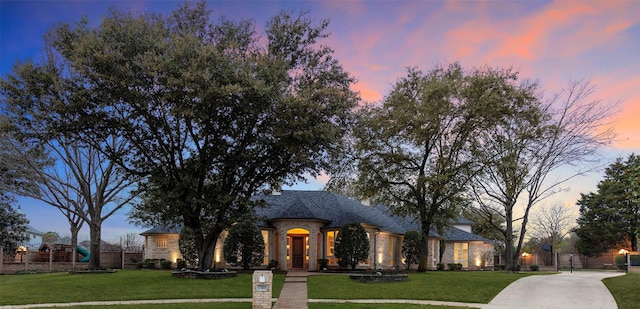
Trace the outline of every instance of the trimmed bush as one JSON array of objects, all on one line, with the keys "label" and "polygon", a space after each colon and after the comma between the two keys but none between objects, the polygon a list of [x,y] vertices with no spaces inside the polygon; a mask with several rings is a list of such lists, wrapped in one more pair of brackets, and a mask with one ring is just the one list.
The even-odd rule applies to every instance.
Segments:
[{"label": "trimmed bush", "polygon": [[530,265],[529,268],[531,271],[537,271],[539,270],[539,266],[537,265]]},{"label": "trimmed bush", "polygon": [[365,230],[360,223],[353,222],[343,225],[340,229],[335,241],[335,257],[338,258],[338,263],[341,268],[345,268],[349,265],[352,270],[355,269],[358,263],[367,259],[369,255],[369,240]]},{"label": "trimmed bush", "polygon": [[156,261],[152,260],[145,260],[144,264],[146,269],[147,268],[154,269],[156,264]]},{"label": "trimmed bush", "polygon": [[437,270],[442,271],[440,270],[444,270],[445,266],[443,263],[438,263],[437,266]]},{"label": "trimmed bush", "polygon": [[177,268],[180,269],[187,268],[187,261],[182,259],[178,259],[177,262]]},{"label": "trimmed bush", "polygon": [[323,270],[328,269],[328,264],[329,260],[327,259],[318,259],[319,270]]},{"label": "trimmed bush", "polygon": [[279,264],[280,263],[276,260],[270,260],[268,264],[268,269],[275,269]]},{"label": "trimmed bush", "polygon": [[171,261],[167,260],[162,260],[160,263],[161,268],[164,269],[171,269],[172,263]]}]

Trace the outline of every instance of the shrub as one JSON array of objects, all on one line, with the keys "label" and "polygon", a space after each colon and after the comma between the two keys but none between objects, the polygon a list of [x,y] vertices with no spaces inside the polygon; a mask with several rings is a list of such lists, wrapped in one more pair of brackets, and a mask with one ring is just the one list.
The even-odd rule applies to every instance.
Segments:
[{"label": "shrub", "polygon": [[405,259],[406,269],[409,269],[411,264],[418,264],[419,262],[421,236],[420,232],[416,231],[407,231],[405,234],[402,247],[402,254]]},{"label": "shrub", "polygon": [[161,268],[164,269],[171,269],[172,263],[171,261],[167,260],[162,260],[160,263]]},{"label": "shrub", "polygon": [[345,268],[350,265],[353,270],[360,261],[365,261],[369,255],[369,241],[366,232],[360,223],[354,222],[343,225],[339,231],[335,241],[335,255],[339,260],[340,267]]},{"label": "shrub", "polygon": [[437,266],[437,270],[444,270],[445,266],[443,263],[438,263]]},{"label": "shrub", "polygon": [[463,265],[461,263],[457,263],[456,266],[456,270],[462,270]]},{"label": "shrub", "polygon": [[328,268],[328,264],[329,260],[327,259],[318,259],[318,263],[319,267],[320,270],[324,270]]},{"label": "shrub", "polygon": [[137,263],[137,268],[140,269],[144,268],[145,264],[145,262],[141,261]]},{"label": "shrub", "polygon": [[268,264],[268,269],[275,269],[279,264],[280,263],[276,260],[270,260]]},{"label": "shrub", "polygon": [[447,263],[448,269],[451,271],[453,271],[457,270],[457,266],[456,263]]},{"label": "shrub", "polygon": [[146,259],[144,263],[145,267],[145,268],[149,268],[151,269],[155,268],[156,262],[155,260],[150,259]]},{"label": "shrub", "polygon": [[530,265],[529,268],[531,271],[537,271],[539,270],[539,266],[537,265]]},{"label": "shrub", "polygon": [[187,261],[182,259],[178,259],[176,265],[177,263],[177,268],[180,269],[187,268]]},{"label": "shrub", "polygon": [[248,219],[244,219],[234,225],[229,229],[229,233],[226,239],[225,239],[223,251],[225,260],[235,266],[240,266],[244,269],[249,269],[250,267],[259,265],[262,263],[264,256],[264,240],[260,231],[254,220]]}]

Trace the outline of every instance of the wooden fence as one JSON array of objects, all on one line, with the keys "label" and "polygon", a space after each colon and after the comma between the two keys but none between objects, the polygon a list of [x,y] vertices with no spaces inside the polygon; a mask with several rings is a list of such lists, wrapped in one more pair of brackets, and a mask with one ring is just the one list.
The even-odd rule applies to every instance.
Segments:
[{"label": "wooden fence", "polygon": [[[0,274],[10,274],[20,272],[51,272],[88,269],[88,262],[79,262],[78,254],[73,253],[77,256],[75,261],[57,261],[53,252],[47,252],[48,256],[44,255],[40,251],[30,250],[20,254],[4,254],[3,250],[0,246]],[[137,268],[138,262],[142,260],[143,251],[134,251],[130,252],[124,251],[104,251],[100,253],[100,268],[123,269],[133,269]]]}]

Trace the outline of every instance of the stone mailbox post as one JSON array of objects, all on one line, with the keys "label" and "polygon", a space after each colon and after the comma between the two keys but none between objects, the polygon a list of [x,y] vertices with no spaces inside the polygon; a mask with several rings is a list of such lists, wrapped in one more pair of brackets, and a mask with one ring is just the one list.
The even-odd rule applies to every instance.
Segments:
[{"label": "stone mailbox post", "polygon": [[252,309],[270,309],[271,307],[272,289],[273,273],[270,271],[254,271],[253,276],[253,288]]}]

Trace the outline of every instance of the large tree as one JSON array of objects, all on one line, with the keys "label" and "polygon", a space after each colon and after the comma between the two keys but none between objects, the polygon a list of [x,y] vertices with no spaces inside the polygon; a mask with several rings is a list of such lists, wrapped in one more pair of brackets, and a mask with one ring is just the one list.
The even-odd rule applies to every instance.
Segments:
[{"label": "large tree", "polygon": [[387,205],[396,214],[409,217],[420,224],[421,239],[419,271],[427,271],[428,244],[429,234],[432,227],[443,228],[455,217],[465,200],[465,194],[472,176],[479,171],[475,153],[482,147],[478,138],[480,132],[491,127],[497,115],[501,115],[505,111],[504,94],[520,95],[520,89],[513,85],[516,75],[510,71],[486,68],[465,72],[457,62],[446,67],[435,67],[427,73],[415,68],[409,68],[406,76],[397,81],[390,93],[385,97],[380,105],[369,106],[361,108],[359,123],[353,134],[353,150],[334,173],[330,186],[339,186],[351,182],[361,197]]},{"label": "large tree", "polygon": [[640,158],[632,153],[625,162],[620,158],[606,169],[604,179],[597,184],[597,192],[592,192],[588,194],[582,194],[578,204],[580,208],[580,215],[577,221],[578,225],[574,230],[579,238],[576,244],[577,249],[582,253],[590,256],[597,255],[609,249],[619,246],[631,251],[638,251],[638,237],[640,233],[640,204],[634,196],[633,183],[638,181],[638,176],[635,172],[640,166]]},{"label": "large tree", "polygon": [[[43,65],[43,76],[56,76],[72,99],[61,102],[57,107],[66,114],[58,120],[58,131],[72,135],[86,143],[105,140],[108,136],[117,136],[130,147],[124,153],[112,147],[99,148],[130,175],[142,178],[137,187],[143,199],[132,212],[134,221],[145,224],[181,225],[193,231],[199,258],[199,269],[212,267],[214,249],[219,235],[255,206],[249,196],[267,187],[302,179],[305,174],[316,175],[327,166],[329,156],[340,148],[341,137],[348,128],[351,109],[356,105],[357,95],[349,89],[353,80],[332,56],[333,51],[319,41],[326,37],[327,20],[315,25],[302,13],[297,16],[284,12],[271,19],[265,27],[265,35],[259,35],[251,21],[234,22],[223,18],[214,24],[204,2],[195,4],[185,3],[169,16],[126,13],[113,10],[95,29],[86,19],[74,25],[60,25],[53,30],[49,44],[69,63],[66,71],[55,71]],[[57,77],[71,71],[74,76],[63,78]]]},{"label": "large tree", "polygon": [[[17,211],[12,207],[13,201],[11,197],[0,192],[0,245],[3,249],[5,254],[10,254],[15,253],[21,243],[29,239],[26,236],[28,220],[26,219],[25,215]],[[5,257],[0,256],[0,259]]]},{"label": "large tree", "polygon": [[[545,100],[537,83],[531,83],[527,85],[530,95],[523,100],[511,100],[510,111],[497,124],[495,128],[478,137],[484,145],[481,153],[482,171],[475,179],[473,187],[479,212],[486,217],[501,213],[506,223],[504,227],[496,226],[504,236],[506,243],[506,263],[508,270],[515,271],[519,254],[525,238],[530,211],[535,204],[561,190],[561,185],[567,181],[588,171],[594,167],[587,165],[574,171],[568,169],[555,178],[551,176],[562,167],[578,166],[588,162],[596,156],[598,149],[611,140],[611,132],[602,127],[615,110],[590,97],[595,89],[586,82],[571,82],[567,88],[549,100]],[[516,207],[519,203],[524,205],[521,217]]]}]

